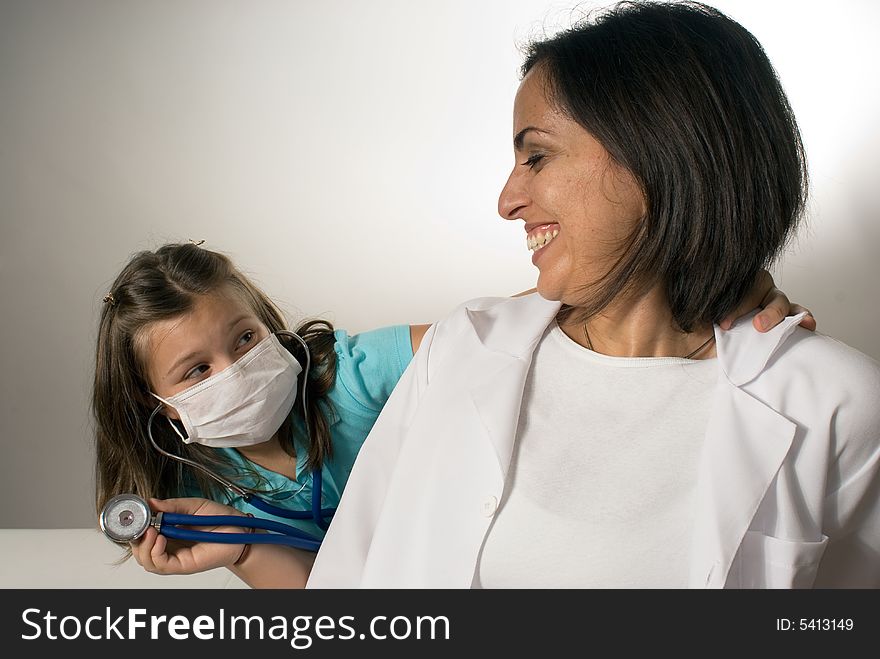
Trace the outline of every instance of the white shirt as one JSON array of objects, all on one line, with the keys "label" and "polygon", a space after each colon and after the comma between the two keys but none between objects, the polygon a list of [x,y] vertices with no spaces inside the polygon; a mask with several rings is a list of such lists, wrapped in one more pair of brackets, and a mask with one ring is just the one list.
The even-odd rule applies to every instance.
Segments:
[{"label": "white shirt", "polygon": [[687,584],[698,464],[718,375],[718,359],[690,360],[679,358],[621,358],[602,355],[576,344],[552,322],[538,345],[525,386],[513,456],[502,501],[483,547],[474,584],[484,587],[681,588]]}]

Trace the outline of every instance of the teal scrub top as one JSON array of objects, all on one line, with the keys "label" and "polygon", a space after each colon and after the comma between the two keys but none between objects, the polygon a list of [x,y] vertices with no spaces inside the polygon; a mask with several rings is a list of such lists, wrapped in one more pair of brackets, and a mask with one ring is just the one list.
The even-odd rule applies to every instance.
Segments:
[{"label": "teal scrub top", "polygon": [[[359,450],[391,393],[413,356],[409,325],[397,325],[349,336],[345,330],[334,331],[337,363],[336,380],[326,396],[333,407],[327,418],[332,442],[332,458],[326,459],[322,467],[322,508],[337,507]],[[270,504],[289,510],[311,511],[312,477],[304,459],[297,459],[295,482],[284,476],[249,461],[233,448],[220,448],[235,467],[254,469],[269,483],[260,490],[271,490],[258,495]],[[226,503],[245,513],[295,526],[320,540],[325,533],[312,520],[293,520],[268,514],[250,505],[240,496],[229,493],[231,498]],[[239,483],[250,488],[255,484],[244,478]],[[203,496],[196,492],[187,496]]]}]

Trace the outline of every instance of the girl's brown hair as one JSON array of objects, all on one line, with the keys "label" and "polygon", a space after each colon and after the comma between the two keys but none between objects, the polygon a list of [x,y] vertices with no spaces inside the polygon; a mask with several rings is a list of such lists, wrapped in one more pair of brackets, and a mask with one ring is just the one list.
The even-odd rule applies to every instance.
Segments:
[{"label": "girl's brown hair", "polygon": [[[143,251],[134,255],[113,283],[102,310],[98,332],[92,404],[95,426],[96,456],[96,509],[99,514],[108,500],[117,494],[134,493],[144,498],[181,496],[195,485],[206,497],[218,499],[228,493],[215,481],[198,471],[162,455],[150,444],[146,424],[157,403],[150,395],[143,345],[148,325],[192,311],[198,297],[225,290],[240,298],[272,333],[286,329],[283,316],[267,296],[241,273],[227,256],[190,243],[165,245],[154,251]],[[280,428],[281,446],[295,456],[294,442],[305,448],[309,467],[318,467],[332,454],[327,413],[333,413],[325,396],[335,380],[336,366],[333,326],[322,320],[310,320],[295,331],[308,344],[312,364],[305,385],[311,438],[306,436],[304,424],[295,424],[290,416]],[[244,475],[217,450],[195,444],[183,444],[167,423],[153,423],[153,437],[164,450],[204,465],[234,480]],[[305,368],[306,360],[303,347],[297,341],[279,338]],[[303,419],[302,398],[297,396],[293,417]],[[258,487],[264,482],[255,472],[247,474]]]}]

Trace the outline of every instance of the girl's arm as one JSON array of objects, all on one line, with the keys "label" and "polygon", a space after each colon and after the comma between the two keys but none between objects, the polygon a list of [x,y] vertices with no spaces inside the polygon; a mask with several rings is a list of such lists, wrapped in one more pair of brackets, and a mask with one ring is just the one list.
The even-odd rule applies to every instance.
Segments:
[{"label": "girl's arm", "polygon": [[229,568],[233,573],[254,589],[275,588],[299,589],[304,588],[316,554],[294,548],[276,545],[254,544],[245,549],[245,555]]},{"label": "girl's arm", "polygon": [[417,351],[426,332],[431,326],[429,323],[424,325],[410,325],[410,332],[413,355]]},{"label": "girl's arm", "polygon": [[[148,572],[165,575],[170,574],[191,574],[225,566],[252,588],[304,588],[315,557],[309,552],[283,546],[256,544],[252,545],[211,543],[207,542],[184,543],[169,539],[159,533],[151,526],[137,542],[132,544],[132,553],[136,561]],[[222,515],[245,516],[234,508],[210,500],[198,498],[150,499],[149,503],[152,510],[158,512],[204,515]],[[239,527],[199,527],[204,531],[239,532],[247,530]]]}]

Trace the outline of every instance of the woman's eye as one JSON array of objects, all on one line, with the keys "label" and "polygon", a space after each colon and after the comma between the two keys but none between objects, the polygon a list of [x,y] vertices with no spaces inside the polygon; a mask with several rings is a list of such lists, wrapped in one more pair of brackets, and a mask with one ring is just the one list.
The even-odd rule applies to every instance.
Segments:
[{"label": "woman's eye", "polygon": [[238,345],[239,348],[245,346],[253,340],[255,336],[255,332],[249,330],[243,334],[239,340]]},{"label": "woman's eye", "polygon": [[534,154],[530,156],[525,162],[521,163],[521,165],[527,166],[532,170],[540,161],[544,159],[545,155],[540,153],[538,154]]},{"label": "woman's eye", "polygon": [[199,376],[205,373],[210,367],[206,364],[201,364],[188,371],[185,376],[184,375],[185,379],[191,379]]}]

